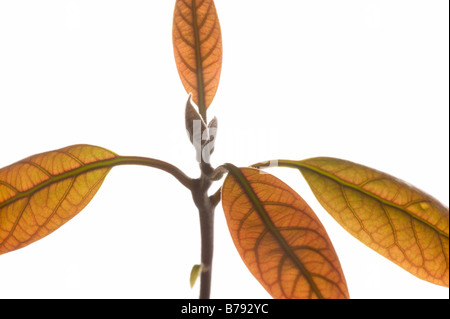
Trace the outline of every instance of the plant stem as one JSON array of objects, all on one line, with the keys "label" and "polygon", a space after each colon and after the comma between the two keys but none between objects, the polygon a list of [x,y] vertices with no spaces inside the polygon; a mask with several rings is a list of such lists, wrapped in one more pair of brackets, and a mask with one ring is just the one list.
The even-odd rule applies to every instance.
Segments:
[{"label": "plant stem", "polygon": [[157,168],[166,171],[172,175],[192,192],[193,199],[199,211],[200,226],[201,234],[201,259],[202,269],[200,277],[200,299],[210,299],[214,239],[214,211],[216,206],[220,200],[220,190],[211,196],[208,196],[208,191],[213,181],[219,179],[223,174],[223,170],[214,170],[211,165],[204,162],[200,163],[201,173],[200,179],[191,179],[179,169],[173,165],[159,160],[149,158],[139,157],[121,156],[108,162],[108,166],[127,165],[142,165]]},{"label": "plant stem", "polygon": [[214,211],[216,204],[208,195],[208,191],[212,183],[210,176],[213,169],[209,164],[201,163],[201,174],[200,178],[195,180],[194,186],[192,190],[193,199],[199,211],[200,226],[201,234],[201,257],[202,271],[200,277],[200,299],[210,299],[213,254],[214,244]]},{"label": "plant stem", "polygon": [[200,299],[210,299],[211,284],[212,270],[212,265],[214,242],[214,208],[210,207],[206,209],[199,209],[200,218],[201,238],[201,256],[202,270],[200,278]]},{"label": "plant stem", "polygon": [[176,178],[179,182],[192,191],[194,187],[194,180],[189,177],[177,167],[173,165],[163,161],[150,158],[143,157],[129,156],[120,156],[116,158],[109,161],[113,163],[109,166],[126,165],[140,165],[147,166],[160,169],[170,174]]}]

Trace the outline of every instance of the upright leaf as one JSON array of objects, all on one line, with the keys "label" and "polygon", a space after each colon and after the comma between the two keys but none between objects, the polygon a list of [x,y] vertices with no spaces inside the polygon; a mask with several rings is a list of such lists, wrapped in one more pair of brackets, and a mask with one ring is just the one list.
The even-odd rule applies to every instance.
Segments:
[{"label": "upright leaf", "polygon": [[178,72],[185,88],[188,93],[192,93],[194,102],[199,106],[199,111],[206,122],[206,110],[212,102],[218,87],[221,70],[222,60],[222,42],[220,26],[214,2],[213,0],[177,0],[175,5],[173,25],[173,43],[175,58]]},{"label": "upright leaf", "polygon": [[283,166],[298,168],[304,176],[316,197],[326,210],[351,234],[365,244],[419,278],[443,286],[449,286],[449,209],[429,195],[405,182],[387,174],[362,165],[339,159],[323,157],[299,161],[279,160],[278,165]]},{"label": "upright leaf", "polygon": [[203,142],[208,139],[207,125],[195,108],[191,102],[191,95],[186,103],[185,114],[185,124],[188,135],[191,142],[196,148],[200,149]]},{"label": "upright leaf", "polygon": [[198,264],[196,264],[192,267],[190,277],[190,287],[193,288],[199,276],[202,269],[202,266]]},{"label": "upright leaf", "polygon": [[236,247],[245,263],[251,272],[274,298],[348,298],[348,293],[345,278],[332,244],[324,228],[315,214],[303,199],[287,185],[272,175],[262,174],[260,170],[248,168],[237,168],[227,163],[229,173],[222,188],[222,197],[223,207],[230,232]]}]

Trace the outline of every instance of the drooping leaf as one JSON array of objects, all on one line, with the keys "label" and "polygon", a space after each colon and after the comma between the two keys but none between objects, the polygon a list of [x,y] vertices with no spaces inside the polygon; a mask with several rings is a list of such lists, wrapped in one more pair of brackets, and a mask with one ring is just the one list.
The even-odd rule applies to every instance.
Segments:
[{"label": "drooping leaf", "polygon": [[269,174],[261,174],[260,170],[249,168],[237,168],[230,164],[226,164],[229,173],[222,187],[222,203],[229,229],[236,247],[246,265],[250,271],[274,298],[348,298],[348,293],[345,278],[332,244],[324,228],[312,210],[298,194],[282,181]]},{"label": "drooping leaf", "polygon": [[142,165],[162,169],[171,174],[187,187],[191,187],[191,180],[177,168],[167,163],[153,159],[141,157],[130,157],[120,156],[103,148],[89,145],[75,145],[57,150],[34,155],[9,166],[0,169],[0,254],[15,250],[26,246],[48,235],[68,221],[81,211],[90,201],[94,196],[112,167],[119,165]]},{"label": "drooping leaf", "polygon": [[97,147],[78,145],[51,152],[35,155],[0,170],[0,254],[23,247],[51,233],[72,218],[86,206],[96,193],[111,168],[102,164],[107,160],[114,159],[117,155],[107,150]]},{"label": "drooping leaf", "polygon": [[175,5],[173,25],[173,41],[174,53],[178,72],[187,93],[192,93],[194,102],[199,106],[199,112],[206,122],[206,110],[211,103],[216,93],[220,77],[222,61],[222,42],[220,26],[214,2],[213,0],[177,0]]},{"label": "drooping leaf", "polygon": [[449,287],[449,209],[431,196],[405,182],[387,174],[362,165],[339,159],[322,157],[299,161],[278,160],[279,166],[298,168],[305,178],[319,202],[334,218],[341,225],[352,235],[371,248],[419,278],[443,286]]}]

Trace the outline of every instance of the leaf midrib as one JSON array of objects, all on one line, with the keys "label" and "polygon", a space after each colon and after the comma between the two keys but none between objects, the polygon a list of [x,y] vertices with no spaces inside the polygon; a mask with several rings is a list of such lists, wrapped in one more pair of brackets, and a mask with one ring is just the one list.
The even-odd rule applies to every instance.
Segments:
[{"label": "leaf midrib", "polygon": [[308,282],[311,288],[320,300],[324,298],[313,279],[303,264],[299,259],[296,254],[292,251],[289,245],[284,238],[277,229],[271,219],[269,215],[262,204],[248,181],[243,174],[240,169],[231,164],[225,164],[225,166],[233,176],[242,188],[250,201],[251,201],[262,220],[265,225],[276,239],[281,247],[286,251],[288,255],[291,259],[297,266]]},{"label": "leaf midrib", "polygon": [[204,92],[203,73],[202,57],[201,52],[201,47],[199,35],[199,28],[197,18],[197,11],[196,0],[192,0],[192,11],[193,25],[194,41],[196,60],[197,70],[197,83],[198,89],[197,87],[199,103],[198,108],[199,106],[199,112],[205,122],[207,121],[206,116],[206,109]]},{"label": "leaf midrib", "polygon": [[[87,173],[94,170],[109,168],[120,165],[143,165],[158,168],[165,165],[163,162],[153,159],[141,157],[121,156],[89,163],[63,173],[57,175],[53,175],[48,179],[25,191],[18,192],[18,193],[0,204],[0,209],[1,209],[21,199],[29,197],[33,195],[37,192],[51,185],[62,181],[66,179],[76,177]],[[27,165],[27,162],[23,163]]]},{"label": "leaf midrib", "polygon": [[289,167],[299,169],[301,172],[301,169],[306,169],[318,174],[326,178],[328,178],[340,184],[350,188],[374,199],[385,205],[392,207],[401,211],[409,216],[415,220],[422,223],[431,228],[439,234],[448,239],[450,235],[434,225],[414,214],[405,209],[405,207],[394,203],[368,191],[361,188],[356,185],[346,181],[332,174],[322,170],[314,166],[306,164],[301,162],[284,160],[279,160],[278,165],[282,167]]}]

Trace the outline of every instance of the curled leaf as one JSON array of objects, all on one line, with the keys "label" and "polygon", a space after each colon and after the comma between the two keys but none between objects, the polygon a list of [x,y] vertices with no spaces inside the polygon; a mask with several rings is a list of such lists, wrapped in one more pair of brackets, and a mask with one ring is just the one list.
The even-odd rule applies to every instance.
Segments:
[{"label": "curled leaf", "polygon": [[204,145],[209,139],[208,129],[206,124],[192,104],[191,101],[191,95],[189,95],[189,98],[186,104],[185,115],[185,123],[189,138],[196,151],[196,158],[198,162],[201,162],[202,149]]},{"label": "curled leaf", "polygon": [[332,244],[324,228],[315,214],[303,199],[285,183],[270,174],[261,174],[260,170],[249,168],[237,168],[230,164],[226,164],[229,173],[222,187],[222,203],[229,229],[236,247],[246,265],[250,271],[274,298],[348,298],[348,293],[345,278]]},{"label": "curled leaf", "polygon": [[218,126],[218,122],[217,117],[215,117],[209,122],[208,126],[209,138],[210,143],[209,144],[209,149],[211,155],[214,151],[214,148],[217,134]]},{"label": "curled leaf", "polygon": [[206,110],[211,103],[216,93],[220,77],[222,62],[222,42],[220,26],[214,2],[213,0],[177,0],[175,6],[173,24],[173,41],[174,53],[178,72],[187,93],[192,93],[194,102],[199,106],[199,112],[206,122]]},{"label": "curled leaf", "polygon": [[331,214],[333,218],[351,234],[369,247],[419,278],[443,286],[449,287],[449,210],[437,200],[431,196],[405,182],[387,174],[362,165],[339,159],[322,157],[298,161],[291,161],[281,160],[277,163],[282,166],[297,168],[301,171],[319,202]]},{"label": "curled leaf", "polygon": [[199,163],[203,161],[204,162],[209,163],[210,157],[214,150],[215,141],[215,137],[217,133],[217,118],[215,117],[209,122],[208,127],[191,102],[191,95],[190,95],[186,105],[185,116],[185,123],[188,136],[196,151],[196,158]]}]

